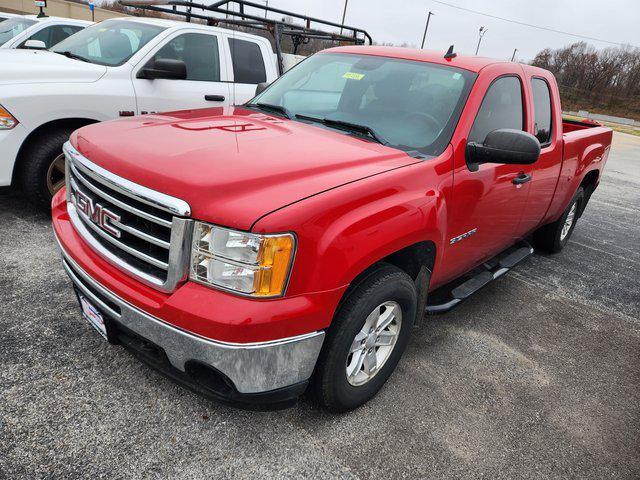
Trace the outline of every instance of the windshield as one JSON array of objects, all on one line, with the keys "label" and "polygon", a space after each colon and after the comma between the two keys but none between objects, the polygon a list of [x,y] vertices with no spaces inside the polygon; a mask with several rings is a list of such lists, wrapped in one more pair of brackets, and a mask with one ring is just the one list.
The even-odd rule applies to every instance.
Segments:
[{"label": "windshield", "polygon": [[2,45],[21,33],[31,26],[37,23],[36,21],[24,18],[11,18],[0,23],[0,45]]},{"label": "windshield", "polygon": [[152,39],[160,33],[164,28],[137,22],[117,20],[108,20],[89,27],[76,34],[71,36],[54,46],[51,50],[57,53],[64,53],[72,57],[80,58],[95,64],[110,66],[118,66],[123,64]]},{"label": "windshield", "polygon": [[461,69],[429,63],[366,55],[342,54],[318,54],[309,58],[282,76],[279,80],[249,103],[257,108],[279,109],[289,117],[320,124],[325,128],[335,128],[356,133],[367,133],[371,138],[396,148],[431,155],[439,155],[447,145],[475,77],[473,73]]}]

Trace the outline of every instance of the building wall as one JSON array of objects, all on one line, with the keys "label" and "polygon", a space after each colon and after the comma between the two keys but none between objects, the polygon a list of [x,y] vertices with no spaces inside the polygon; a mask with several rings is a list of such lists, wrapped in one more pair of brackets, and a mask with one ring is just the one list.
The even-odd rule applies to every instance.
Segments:
[{"label": "building wall", "polygon": [[[77,2],[71,2],[63,0],[47,0],[47,7],[44,12],[49,16],[53,16],[85,20],[91,20],[91,14],[88,4]],[[34,0],[0,0],[0,11],[22,14],[36,14],[39,10],[35,5]],[[124,14],[96,7],[95,10],[95,21],[100,21],[112,18],[125,16]]]}]

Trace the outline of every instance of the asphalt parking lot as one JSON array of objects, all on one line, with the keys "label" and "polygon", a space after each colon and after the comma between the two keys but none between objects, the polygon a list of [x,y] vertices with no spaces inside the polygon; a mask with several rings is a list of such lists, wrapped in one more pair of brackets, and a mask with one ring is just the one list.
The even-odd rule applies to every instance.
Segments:
[{"label": "asphalt parking lot", "polygon": [[407,353],[393,377],[377,398],[357,411],[337,416],[322,412],[306,400],[285,411],[247,412],[218,404],[188,392],[137,361],[122,348],[108,346],[81,317],[70,284],[61,267],[48,218],[25,205],[18,195],[9,191],[0,192],[0,478],[335,478],[640,478],[640,188],[640,138],[616,133],[606,174],[564,252],[557,256],[534,256],[446,315],[427,318],[417,327]]}]

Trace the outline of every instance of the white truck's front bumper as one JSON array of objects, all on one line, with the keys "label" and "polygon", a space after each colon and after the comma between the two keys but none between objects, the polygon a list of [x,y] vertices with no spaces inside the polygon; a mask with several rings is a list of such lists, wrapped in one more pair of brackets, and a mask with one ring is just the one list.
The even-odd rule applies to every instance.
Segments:
[{"label": "white truck's front bumper", "polygon": [[19,150],[28,135],[27,129],[20,124],[9,130],[0,130],[0,187],[7,186],[11,184],[14,168]]}]

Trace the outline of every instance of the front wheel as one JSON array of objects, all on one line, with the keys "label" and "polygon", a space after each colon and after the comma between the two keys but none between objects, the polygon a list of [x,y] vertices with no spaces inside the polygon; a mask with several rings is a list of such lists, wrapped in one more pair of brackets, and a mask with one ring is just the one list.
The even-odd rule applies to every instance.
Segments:
[{"label": "front wheel", "polygon": [[360,406],[375,396],[393,372],[408,343],[416,315],[417,305],[417,294],[415,285],[411,277],[397,267],[387,264],[381,264],[354,289],[338,310],[327,335],[312,381],[313,394],[321,405],[333,411],[346,411]]},{"label": "front wheel", "polygon": [[65,158],[62,152],[63,145],[69,138],[74,128],[60,128],[42,134],[25,149],[20,171],[20,183],[25,194],[30,201],[43,210],[49,211],[52,198],[65,184]]}]

